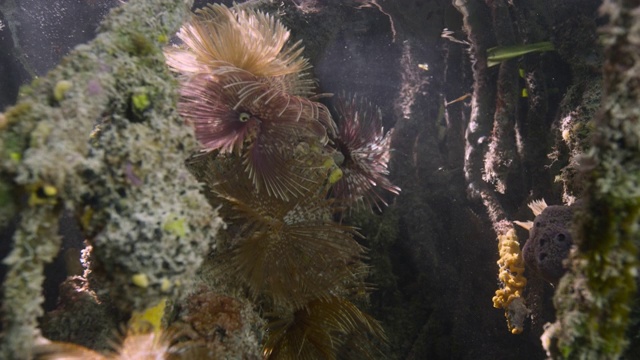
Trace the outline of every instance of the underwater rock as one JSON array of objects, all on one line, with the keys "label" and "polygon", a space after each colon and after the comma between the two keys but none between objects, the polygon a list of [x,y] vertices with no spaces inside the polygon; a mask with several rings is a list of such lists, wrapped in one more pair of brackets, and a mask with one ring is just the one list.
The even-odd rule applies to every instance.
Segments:
[{"label": "underwater rock", "polygon": [[42,334],[49,340],[63,342],[72,342],[78,345],[93,349],[102,350],[110,349],[109,339],[113,340],[118,328],[119,322],[123,321],[122,315],[112,306],[108,299],[98,297],[90,287],[88,281],[80,276],[69,276],[60,286],[60,296],[58,308],[44,315],[41,325]]},{"label": "underwater rock", "polygon": [[524,256],[527,267],[538,273],[541,277],[555,285],[566,271],[563,261],[568,255],[573,242],[572,236],[570,231],[573,215],[574,208],[569,206],[560,206],[556,205],[547,207],[536,217],[530,230],[530,236],[523,249]]}]

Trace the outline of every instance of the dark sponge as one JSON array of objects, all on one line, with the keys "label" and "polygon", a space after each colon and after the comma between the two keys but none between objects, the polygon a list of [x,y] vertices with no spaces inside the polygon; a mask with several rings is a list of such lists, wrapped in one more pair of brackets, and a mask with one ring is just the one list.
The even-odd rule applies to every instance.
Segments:
[{"label": "dark sponge", "polygon": [[572,236],[570,231],[573,215],[573,208],[566,206],[548,206],[542,213],[535,218],[533,227],[530,230],[530,236],[523,249],[524,256],[527,267],[536,271],[546,280],[555,285],[566,271],[563,261],[568,255],[573,242]]}]

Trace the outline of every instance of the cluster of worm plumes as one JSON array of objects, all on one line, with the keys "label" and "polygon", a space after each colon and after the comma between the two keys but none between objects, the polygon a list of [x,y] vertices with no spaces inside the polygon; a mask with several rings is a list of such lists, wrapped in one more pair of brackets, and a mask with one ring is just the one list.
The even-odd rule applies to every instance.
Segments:
[{"label": "cluster of worm plumes", "polygon": [[288,45],[289,31],[273,16],[254,10],[212,5],[198,11],[177,35],[184,44],[165,49],[168,66],[180,76],[181,87],[179,113],[192,128],[203,150],[189,161],[195,175],[205,184],[213,204],[223,204],[220,211],[227,223],[226,238],[218,244],[216,255],[225,275],[247,290],[267,321],[267,338],[263,340],[265,357],[274,359],[333,358],[345,353],[360,352],[366,356],[374,347],[368,342],[385,340],[382,326],[355,305],[366,294],[364,248],[354,239],[360,235],[353,228],[340,223],[340,214],[353,206],[378,207],[384,205],[384,191],[396,194],[401,190],[387,179],[391,131],[384,133],[379,110],[353,96],[337,102],[335,116],[314,95],[316,84],[310,76],[308,60],[303,57],[300,42]]}]

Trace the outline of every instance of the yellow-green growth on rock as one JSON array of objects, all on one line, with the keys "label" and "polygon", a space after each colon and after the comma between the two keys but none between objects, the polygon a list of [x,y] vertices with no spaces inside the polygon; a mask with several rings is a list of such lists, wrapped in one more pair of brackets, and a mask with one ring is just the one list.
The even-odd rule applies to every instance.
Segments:
[{"label": "yellow-green growth on rock", "polygon": [[53,95],[54,99],[58,102],[62,101],[65,98],[65,94],[73,87],[73,83],[71,81],[67,80],[61,80],[56,83],[56,84],[53,91]]},{"label": "yellow-green growth on rock", "polygon": [[140,334],[150,332],[160,333],[162,330],[162,318],[164,317],[167,300],[163,297],[157,304],[142,311],[134,311],[129,322],[129,331],[135,334]]}]

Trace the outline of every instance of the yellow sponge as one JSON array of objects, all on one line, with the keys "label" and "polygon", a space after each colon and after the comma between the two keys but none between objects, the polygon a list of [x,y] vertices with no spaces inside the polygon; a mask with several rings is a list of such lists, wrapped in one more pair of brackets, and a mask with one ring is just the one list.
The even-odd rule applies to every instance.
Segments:
[{"label": "yellow sponge", "polygon": [[[500,258],[497,263],[500,267],[499,274],[499,279],[502,285],[495,293],[493,300],[494,307],[505,309],[509,330],[514,334],[520,334],[523,330],[523,323],[528,311],[523,301],[522,296],[527,281],[524,275],[524,262],[517,236],[514,229],[510,229],[507,233],[498,237]],[[512,302],[517,299],[516,303]]]}]

